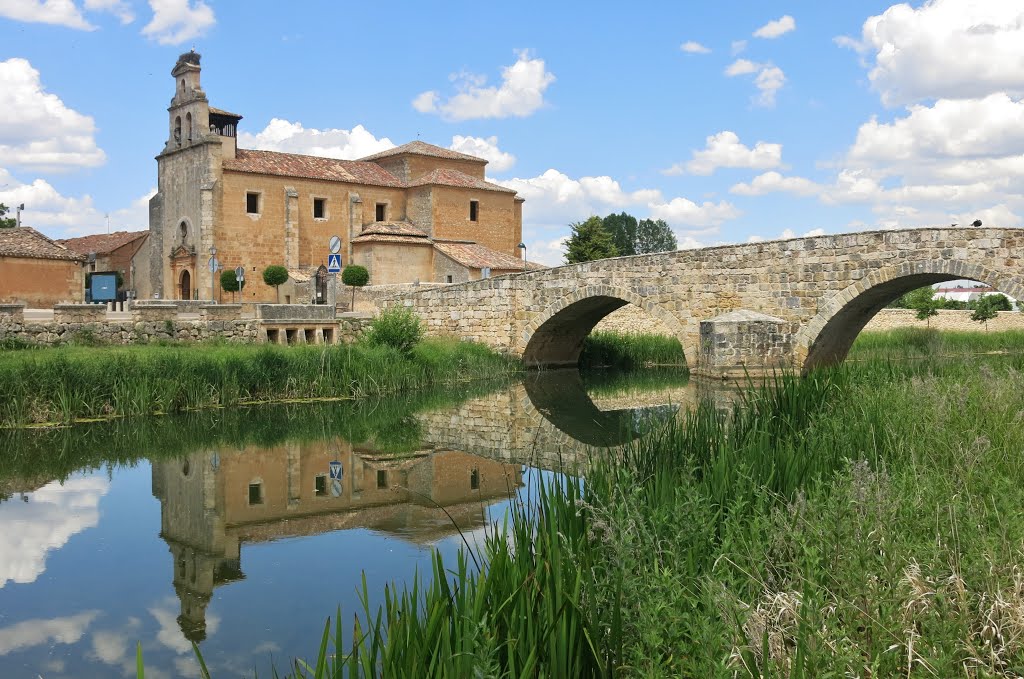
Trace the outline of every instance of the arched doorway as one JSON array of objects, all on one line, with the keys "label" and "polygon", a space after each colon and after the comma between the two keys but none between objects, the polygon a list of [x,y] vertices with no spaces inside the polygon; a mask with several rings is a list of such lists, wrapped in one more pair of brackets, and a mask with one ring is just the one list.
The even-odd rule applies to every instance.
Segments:
[{"label": "arched doorway", "polygon": [[191,299],[191,277],[189,271],[186,270],[181,273],[180,280],[180,299],[185,300]]}]

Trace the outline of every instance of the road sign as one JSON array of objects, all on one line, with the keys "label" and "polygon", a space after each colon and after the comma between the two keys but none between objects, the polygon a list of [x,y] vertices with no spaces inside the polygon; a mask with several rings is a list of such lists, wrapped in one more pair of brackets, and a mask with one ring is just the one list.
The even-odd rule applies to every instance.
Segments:
[{"label": "road sign", "polygon": [[245,275],[245,271],[244,267],[240,266],[235,269],[236,281],[240,282],[244,281]]},{"label": "road sign", "polygon": [[214,256],[209,258],[208,264],[208,268],[211,273],[215,273],[220,267],[220,262]]},{"label": "road sign", "polygon": [[341,272],[341,254],[330,254],[328,257],[328,268],[327,266],[328,273],[337,273]]},{"label": "road sign", "polygon": [[329,245],[330,251],[333,255],[339,253],[341,248],[341,240],[338,236],[334,236],[330,238]]},{"label": "road sign", "polygon": [[334,497],[341,497],[342,491],[341,482],[338,480],[332,480],[330,485],[331,491],[331,495]]},{"label": "road sign", "polygon": [[340,480],[343,474],[342,463],[339,461],[331,461],[329,464],[330,479],[335,480]]}]

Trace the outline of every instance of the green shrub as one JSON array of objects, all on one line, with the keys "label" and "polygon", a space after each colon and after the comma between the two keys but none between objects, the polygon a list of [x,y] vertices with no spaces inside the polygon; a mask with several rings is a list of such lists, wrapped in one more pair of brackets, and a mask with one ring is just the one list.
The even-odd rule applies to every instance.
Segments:
[{"label": "green shrub", "polygon": [[381,313],[372,323],[369,331],[365,337],[365,341],[372,346],[389,346],[407,355],[421,341],[423,332],[419,318],[406,307],[388,309]]}]

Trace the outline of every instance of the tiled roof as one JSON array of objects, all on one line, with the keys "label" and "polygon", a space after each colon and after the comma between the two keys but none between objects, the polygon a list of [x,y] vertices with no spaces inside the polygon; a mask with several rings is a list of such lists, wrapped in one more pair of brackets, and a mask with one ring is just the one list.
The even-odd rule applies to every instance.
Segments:
[{"label": "tiled roof", "polygon": [[402,182],[380,166],[374,163],[359,161],[352,161],[296,154],[267,151],[237,149],[235,159],[224,161],[223,166],[225,170],[271,175],[297,177],[371,185],[393,187],[403,187]]},{"label": "tiled roof", "polygon": [[434,170],[408,183],[408,186],[436,185],[472,188],[480,190],[501,192],[515,194],[515,190],[511,189],[479,179],[458,171],[444,168]]},{"label": "tiled roof", "polygon": [[73,251],[85,255],[90,253],[107,254],[129,243],[148,236],[149,231],[120,231],[108,234],[93,234],[81,237],[68,239],[60,239],[55,242]]},{"label": "tiled roof", "polygon": [[523,260],[510,254],[496,251],[476,243],[443,241],[435,241],[434,248],[463,266],[476,269],[488,268],[507,271],[521,271],[525,269]]},{"label": "tiled roof", "polygon": [[0,256],[79,261],[84,261],[86,257],[70,250],[48,238],[34,229],[27,227],[15,227],[11,228],[0,228]]},{"label": "tiled roof", "polygon": [[430,234],[408,222],[382,221],[384,222],[373,222],[362,230],[361,235],[378,234],[408,236],[425,238]]},{"label": "tiled roof", "polygon": [[354,244],[369,242],[404,243],[412,244],[429,245],[430,240],[422,237],[384,234],[365,234],[355,237],[350,241]]},{"label": "tiled roof", "polygon": [[359,160],[370,161],[405,154],[421,155],[452,160],[461,160],[485,164],[489,161],[478,157],[465,154],[417,140],[403,145],[362,158]]},{"label": "tiled roof", "polygon": [[210,105],[208,109],[210,114],[229,117],[235,118],[240,120],[244,117],[239,114],[230,112],[211,106]]}]

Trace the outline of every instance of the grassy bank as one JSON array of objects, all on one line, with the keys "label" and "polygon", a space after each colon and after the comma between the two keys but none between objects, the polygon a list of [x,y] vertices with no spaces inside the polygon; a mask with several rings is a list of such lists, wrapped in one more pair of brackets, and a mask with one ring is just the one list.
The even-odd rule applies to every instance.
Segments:
[{"label": "grassy bank", "polygon": [[752,393],[744,407],[725,414],[706,404],[680,423],[634,445],[622,458],[598,463],[585,484],[569,479],[517,509],[509,524],[490,537],[482,554],[464,554],[457,564],[436,563],[422,588],[389,590],[384,611],[364,611],[351,636],[338,625],[325,629],[322,660],[311,670],[295,665],[295,676],[790,676],[1017,676],[1024,661],[1024,470],[1024,360],[1016,355],[898,362],[879,359],[842,367]]},{"label": "grassy bank", "polygon": [[686,367],[686,361],[682,345],[677,338],[662,335],[644,334],[622,334],[611,332],[594,332],[585,339],[580,361],[580,368],[614,367],[624,369],[631,369],[649,366],[679,366]]},{"label": "grassy bank", "polygon": [[374,397],[513,374],[519,366],[481,345],[433,339],[420,341],[409,351],[365,343],[325,347],[282,347],[271,345],[210,345],[178,346],[76,347],[0,352],[0,427],[17,427],[42,423],[67,423],[82,419],[161,414],[257,402]]},{"label": "grassy bank", "polygon": [[848,358],[857,361],[881,359],[912,360],[959,357],[973,354],[999,352],[1004,353],[1024,353],[1024,331],[1014,330],[991,332],[940,331],[922,328],[904,328],[887,331],[862,333],[855,341]]}]

